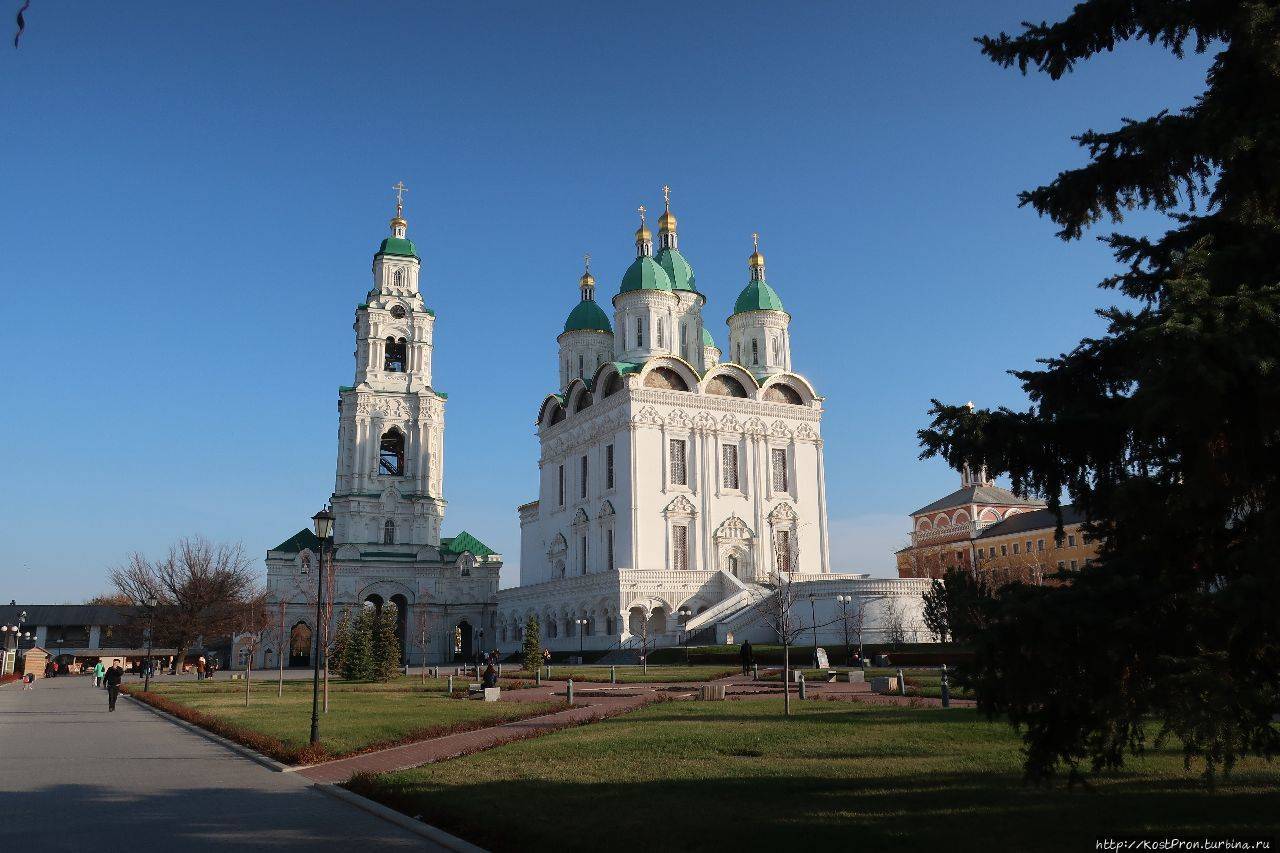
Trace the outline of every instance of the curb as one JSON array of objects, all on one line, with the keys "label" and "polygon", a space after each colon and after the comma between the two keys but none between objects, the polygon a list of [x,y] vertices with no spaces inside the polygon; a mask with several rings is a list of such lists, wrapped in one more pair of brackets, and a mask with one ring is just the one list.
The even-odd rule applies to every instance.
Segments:
[{"label": "curb", "polygon": [[294,769],[235,742],[215,734],[194,724],[176,717],[126,693],[121,694],[132,702],[169,722],[214,742],[275,772],[283,772]]},{"label": "curb", "polygon": [[312,787],[323,793],[352,805],[452,851],[459,853],[488,853],[484,849],[435,827],[413,818],[382,804],[334,784],[322,783],[312,783]]}]

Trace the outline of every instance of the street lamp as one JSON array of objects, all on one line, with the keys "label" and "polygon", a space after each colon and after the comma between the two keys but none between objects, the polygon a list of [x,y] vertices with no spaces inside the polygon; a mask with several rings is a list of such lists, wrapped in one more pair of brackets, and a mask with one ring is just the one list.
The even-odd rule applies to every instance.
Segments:
[{"label": "street lamp", "polygon": [[321,657],[322,651],[320,626],[322,615],[325,569],[325,556],[328,540],[332,533],[334,520],[332,513],[327,506],[312,517],[315,534],[319,541],[318,550],[317,594],[315,626],[313,633],[314,639],[313,672],[313,702],[310,732],[310,743],[316,746],[319,742],[319,694]]},{"label": "street lamp", "polygon": [[585,628],[589,621],[585,618],[579,618],[575,620],[580,642],[580,651],[579,660],[582,661],[584,650],[583,641]]},{"label": "street lamp", "polygon": [[484,630],[482,628],[478,630],[477,637],[476,661],[477,677],[479,674],[479,664],[483,655]]},{"label": "street lamp", "polygon": [[154,615],[155,609],[158,605],[158,601],[155,595],[151,594],[147,598],[144,603],[147,612],[148,622],[145,632],[145,637],[147,644],[147,654],[144,663],[144,692],[149,691],[149,680],[151,672],[153,647],[153,637]]},{"label": "street lamp", "polygon": [[[7,674],[9,662],[9,637],[12,636],[14,643],[14,665],[16,669],[17,652],[20,646],[20,641],[23,636],[22,628],[27,619],[27,614],[25,610],[20,612],[17,623],[0,626],[0,631],[4,637],[4,655],[3,664],[0,668],[0,675]],[[25,636],[30,636],[28,631]]]},{"label": "street lamp", "polygon": [[848,608],[854,599],[852,595],[839,594],[836,598],[841,607],[843,628],[844,632],[844,642],[846,654],[845,659],[846,666],[850,665],[851,660],[849,634],[849,625]]},{"label": "street lamp", "polygon": [[819,668],[816,616],[816,594],[810,593],[808,597],[811,605],[811,621],[813,636],[813,662],[814,668]]},{"label": "street lamp", "polygon": [[683,607],[678,610],[678,615],[680,620],[682,645],[685,650],[685,662],[688,663],[687,652],[687,644],[688,634],[684,627],[688,620],[693,615],[691,610],[687,607]]}]

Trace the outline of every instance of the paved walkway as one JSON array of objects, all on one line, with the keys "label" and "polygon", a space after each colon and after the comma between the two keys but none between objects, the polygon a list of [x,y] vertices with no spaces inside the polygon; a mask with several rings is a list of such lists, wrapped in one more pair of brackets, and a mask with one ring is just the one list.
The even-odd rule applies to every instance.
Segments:
[{"label": "paved walkway", "polygon": [[298,774],[273,772],[201,736],[178,727],[121,696],[115,713],[108,713],[106,693],[93,687],[89,677],[41,678],[33,691],[22,691],[20,685],[0,685],[0,850],[79,851],[153,850],[158,851],[296,851],[347,847],[363,851],[441,850],[427,840],[321,792]]}]

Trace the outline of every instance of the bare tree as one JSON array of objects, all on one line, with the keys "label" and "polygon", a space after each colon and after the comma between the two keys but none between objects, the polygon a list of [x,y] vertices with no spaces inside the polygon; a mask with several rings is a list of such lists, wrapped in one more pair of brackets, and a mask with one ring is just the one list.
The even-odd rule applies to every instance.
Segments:
[{"label": "bare tree", "polygon": [[276,651],[278,671],[278,697],[283,698],[283,680],[284,664],[288,639],[285,622],[286,618],[287,604],[281,599],[276,605],[278,617],[278,639]]},{"label": "bare tree", "polygon": [[127,564],[110,570],[110,578],[117,591],[135,605],[142,605],[154,598],[158,605],[155,611],[155,631],[176,647],[175,669],[180,670],[187,652],[200,638],[230,635],[241,627],[244,604],[255,595],[255,576],[240,545],[214,544],[199,536],[178,540],[163,559],[151,560],[137,552],[131,554]]},{"label": "bare tree", "polygon": [[907,641],[907,631],[905,607],[902,602],[889,599],[884,602],[884,630],[886,638],[896,648]]},{"label": "bare tree", "polygon": [[425,605],[417,605],[415,619],[415,629],[418,634],[421,653],[421,679],[424,686],[426,681],[426,674],[427,646],[430,627],[430,615]]},{"label": "bare tree", "polygon": [[845,596],[851,601],[841,601],[839,614],[836,619],[843,627],[846,651],[846,665],[849,664],[850,635],[856,638],[860,657],[863,657],[863,634],[865,626],[868,601],[865,597],[852,595]]},{"label": "bare tree", "polygon": [[772,593],[761,598],[751,606],[758,620],[766,624],[783,645],[784,653],[783,681],[784,689],[784,715],[790,716],[790,684],[791,680],[790,649],[802,632],[810,630],[812,626],[805,625],[793,611],[800,597],[799,587],[793,571],[773,571],[767,586],[772,587]]},{"label": "bare tree", "polygon": [[249,705],[253,659],[273,621],[272,616],[267,605],[265,592],[257,592],[247,598],[243,604],[239,636],[242,643],[242,649],[246,659],[245,682],[245,707]]}]

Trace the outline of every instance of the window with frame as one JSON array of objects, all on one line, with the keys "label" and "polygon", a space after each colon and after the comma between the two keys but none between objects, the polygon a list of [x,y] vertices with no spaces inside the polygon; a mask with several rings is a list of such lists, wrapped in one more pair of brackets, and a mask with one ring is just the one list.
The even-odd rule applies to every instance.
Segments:
[{"label": "window with frame", "polygon": [[383,531],[383,544],[391,545],[395,544],[395,522],[389,519],[385,521]]},{"label": "window with frame", "polygon": [[722,484],[725,489],[740,489],[738,446],[725,443],[722,447]]},{"label": "window with frame", "polygon": [[672,525],[673,568],[678,571],[684,571],[688,569],[688,527],[684,525]]},{"label": "window with frame", "polygon": [[643,341],[643,318],[637,317],[636,320],[636,344],[637,348],[641,348],[644,346]]},{"label": "window with frame", "polygon": [[780,362],[780,339],[775,337],[772,341],[773,357],[775,364]]},{"label": "window with frame", "polygon": [[1000,555],[1003,557],[1008,556],[1008,551],[1006,545],[1000,545]]},{"label": "window with frame", "polygon": [[783,448],[776,448],[771,450],[771,461],[772,483],[773,490],[779,492],[786,492],[789,488],[788,478],[787,451]]},{"label": "window with frame", "polygon": [[404,476],[405,447],[405,439],[403,434],[396,430],[390,430],[382,435],[380,442],[378,475],[383,476]]},{"label": "window with frame", "polygon": [[672,485],[688,485],[686,449],[687,445],[685,440],[679,439],[671,439],[669,447],[670,457],[670,477]]},{"label": "window with frame", "polygon": [[1012,546],[1012,550],[1014,555],[1020,554],[1020,544],[1016,542]]},{"label": "window with frame", "polygon": [[580,460],[580,498],[585,499],[587,496],[589,475],[588,456],[584,454]]},{"label": "window with frame", "polygon": [[657,331],[656,344],[658,348],[663,348],[665,345],[665,325],[663,319],[659,318],[657,326]]},{"label": "window with frame", "polygon": [[753,338],[751,342],[752,356],[752,365],[758,365],[758,339]]},{"label": "window with frame", "polygon": [[384,371],[391,372],[405,372],[407,360],[407,343],[405,338],[396,339],[389,336],[385,341],[384,358]]},{"label": "window with frame", "polygon": [[614,445],[610,444],[605,446],[605,458],[606,488],[610,489],[614,488]]},{"label": "window with frame", "polygon": [[581,379],[584,377],[584,357],[580,354],[578,357],[578,378]]},{"label": "window with frame", "polygon": [[1038,539],[1036,548],[1037,552],[1043,552],[1045,549],[1045,539]]},{"label": "window with frame", "polygon": [[580,573],[584,575],[588,573],[588,538],[584,535],[580,537]]},{"label": "window with frame", "polygon": [[564,506],[565,500],[565,490],[564,465],[558,465],[558,502],[559,506]]},{"label": "window with frame", "polygon": [[610,528],[606,530],[606,548],[607,568],[611,571],[615,569],[614,556],[614,530]]},{"label": "window with frame", "polygon": [[311,562],[310,554],[303,554],[301,558],[300,569],[300,574],[305,574],[309,573]]},{"label": "window with frame", "polygon": [[1059,571],[1065,570],[1065,561],[1061,560],[1057,562],[1057,567]]},{"label": "window with frame", "polygon": [[792,572],[792,567],[791,552],[790,531],[786,530],[777,530],[775,534],[776,562],[778,572]]},{"label": "window with frame", "polygon": [[1070,561],[1070,567],[1072,571],[1078,570],[1078,561],[1074,559]]},{"label": "window with frame", "polygon": [[1074,534],[1068,535],[1067,539],[1068,547],[1076,547],[1076,538]]}]

